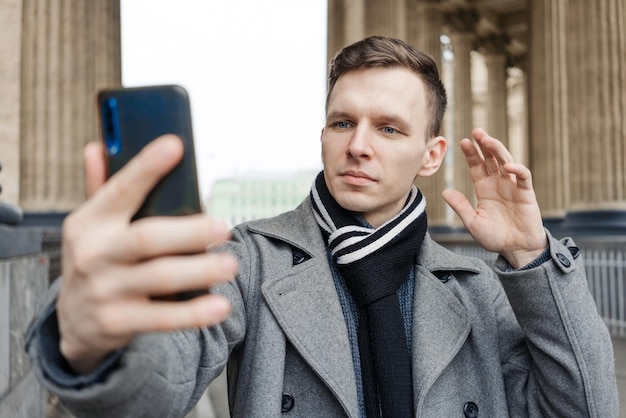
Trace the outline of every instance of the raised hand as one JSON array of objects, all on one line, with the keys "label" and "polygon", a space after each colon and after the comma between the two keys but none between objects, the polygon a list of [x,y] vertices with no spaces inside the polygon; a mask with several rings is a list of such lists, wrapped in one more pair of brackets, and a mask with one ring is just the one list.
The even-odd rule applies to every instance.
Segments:
[{"label": "raised hand", "polygon": [[468,231],[479,245],[488,250],[499,253],[515,268],[519,268],[533,261],[547,247],[547,238],[543,226],[539,208],[533,188],[530,170],[522,164],[516,163],[504,145],[481,129],[473,129],[472,136],[476,142],[477,147],[467,138],[463,139],[460,145],[468,164],[477,200],[477,207],[473,207],[465,196],[458,191],[449,189],[443,192],[443,198],[459,216]]},{"label": "raised hand", "polygon": [[209,287],[233,278],[237,268],[234,258],[225,254],[206,253],[206,247],[228,239],[229,233],[226,226],[203,215],[145,218],[131,223],[131,218],[159,179],[173,168],[182,156],[182,144],[178,138],[168,135],[152,142],[105,184],[105,160],[103,146],[94,142],[84,149],[89,200],[69,216],[63,226],[62,280],[57,305],[61,352],[76,372],[83,373],[93,370],[113,351],[126,345],[140,332],[163,331],[213,325],[225,319],[230,310],[230,303],[221,296],[208,294],[185,302],[158,301],[151,298],[183,291]]}]

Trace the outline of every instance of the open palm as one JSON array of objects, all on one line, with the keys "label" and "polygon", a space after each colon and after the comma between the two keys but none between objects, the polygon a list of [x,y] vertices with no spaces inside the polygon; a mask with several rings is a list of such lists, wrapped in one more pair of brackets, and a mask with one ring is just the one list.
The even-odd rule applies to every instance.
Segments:
[{"label": "open palm", "polygon": [[499,253],[514,267],[519,268],[535,259],[547,247],[547,238],[543,227],[541,215],[533,188],[530,170],[522,164],[516,163],[507,149],[500,141],[491,137],[482,129],[474,129],[472,134],[478,148],[468,139],[461,140],[461,148],[467,161],[477,200],[476,209],[472,206],[466,197],[458,191],[449,189],[443,192],[443,198],[459,216],[468,231],[480,246],[487,250]]}]

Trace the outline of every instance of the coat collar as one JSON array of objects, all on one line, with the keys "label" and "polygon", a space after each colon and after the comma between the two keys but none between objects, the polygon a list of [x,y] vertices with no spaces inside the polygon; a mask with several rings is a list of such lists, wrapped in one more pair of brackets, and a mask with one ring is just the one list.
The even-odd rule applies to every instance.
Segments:
[{"label": "coat collar", "polygon": [[[358,416],[358,403],[356,395],[356,385],[346,326],[328,263],[325,246],[317,223],[312,215],[310,202],[308,197],[298,208],[273,218],[256,221],[248,224],[248,229],[252,232],[279,239],[307,253],[312,258],[281,277],[272,278],[264,283],[262,290],[267,302],[284,332],[292,344],[328,386],[342,404],[349,416]],[[427,234],[418,257],[414,295],[412,353],[413,358],[415,403],[418,411],[428,390],[459,350],[470,332],[471,322],[465,308],[451,290],[436,277],[435,273],[441,271],[479,273],[478,269],[472,260],[449,251],[438,244]]]},{"label": "coat collar", "polygon": [[465,271],[473,273],[478,273],[481,271],[477,268],[475,260],[459,255],[447,249],[435,242],[429,234],[427,234],[418,257],[418,264],[422,266],[427,270],[431,272],[447,271],[452,272]]},{"label": "coat collar", "polygon": [[[319,227],[312,214],[312,205],[308,197],[293,211],[286,212],[276,217],[254,221],[248,224],[248,230],[267,236],[276,238],[304,251],[311,256],[325,256],[325,247],[320,234]],[[446,249],[434,241],[431,236],[427,233],[418,258],[418,264],[422,265],[425,269],[432,272],[443,271],[465,271],[479,273],[474,261]]]},{"label": "coat collar", "polygon": [[321,257],[326,261],[326,255],[325,245],[322,239],[319,227],[313,215],[313,211],[310,199],[307,197],[298,207],[291,211],[283,213],[275,217],[253,221],[248,224],[248,229],[253,232],[278,239],[304,251],[312,257],[316,256]]},{"label": "coat collar", "polygon": [[293,346],[324,382],[342,405],[348,416],[359,417],[359,411],[355,376],[346,325],[330,270],[324,242],[318,226],[311,212],[311,206],[308,199],[296,209],[274,218],[255,221],[247,225],[251,232],[278,239],[308,254],[310,259],[294,267],[282,276],[266,278],[262,286],[262,292],[265,299],[285,335]]}]

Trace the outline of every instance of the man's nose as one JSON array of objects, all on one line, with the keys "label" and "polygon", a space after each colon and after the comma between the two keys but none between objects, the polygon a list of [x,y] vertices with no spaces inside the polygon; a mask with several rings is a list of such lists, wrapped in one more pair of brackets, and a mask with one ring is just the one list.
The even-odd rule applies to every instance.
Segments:
[{"label": "man's nose", "polygon": [[372,154],[372,135],[371,130],[368,126],[364,125],[359,125],[354,131],[352,136],[348,145],[347,153],[354,158],[370,158]]}]

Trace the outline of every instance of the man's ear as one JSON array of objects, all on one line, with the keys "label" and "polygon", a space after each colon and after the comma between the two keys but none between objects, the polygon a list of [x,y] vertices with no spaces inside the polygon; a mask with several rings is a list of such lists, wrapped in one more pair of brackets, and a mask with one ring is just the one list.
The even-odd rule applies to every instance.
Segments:
[{"label": "man's ear", "polygon": [[442,136],[439,136],[431,139],[427,143],[423,163],[417,174],[420,177],[427,177],[436,173],[443,161],[447,147],[447,140]]}]

